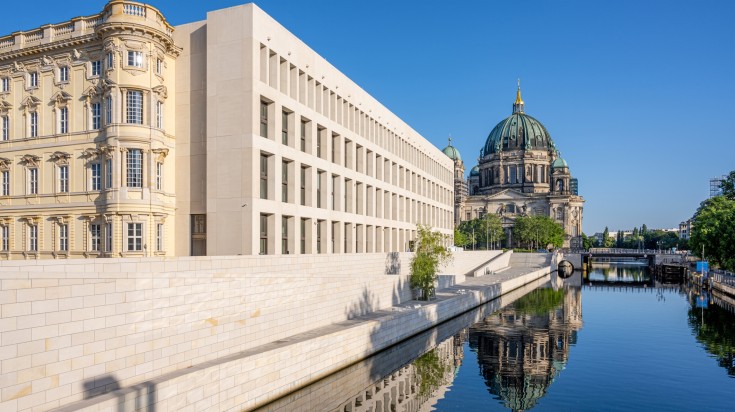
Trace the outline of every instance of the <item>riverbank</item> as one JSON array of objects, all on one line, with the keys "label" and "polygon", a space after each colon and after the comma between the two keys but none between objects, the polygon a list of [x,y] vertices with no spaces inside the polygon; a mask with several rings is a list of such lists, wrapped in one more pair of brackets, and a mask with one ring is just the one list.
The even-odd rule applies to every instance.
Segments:
[{"label": "riverbank", "polygon": [[2,410],[8,410],[106,408],[142,409],[154,405],[159,410],[239,409],[257,406],[359,360],[398,341],[528,282],[509,270],[491,277],[468,278],[463,285],[454,284],[479,267],[492,272],[499,269],[489,262],[502,262],[499,251],[461,252],[455,256],[453,286],[440,292],[437,300],[428,304],[413,302],[408,280],[410,253],[259,257],[233,257],[118,259],[93,260],[0,262],[2,321]]}]

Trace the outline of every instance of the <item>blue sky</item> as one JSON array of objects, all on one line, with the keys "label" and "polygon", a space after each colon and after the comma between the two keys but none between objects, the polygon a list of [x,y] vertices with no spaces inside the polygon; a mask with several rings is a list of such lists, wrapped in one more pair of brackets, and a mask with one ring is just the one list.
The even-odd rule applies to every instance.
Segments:
[{"label": "blue sky", "polygon": [[[709,193],[709,178],[735,170],[735,23],[735,2],[731,1],[526,1],[326,1],[268,0],[255,3],[438,147],[443,148],[450,133],[468,168],[473,166],[491,128],[511,113],[517,78],[521,78],[526,112],[544,123],[580,185],[580,194],[586,198],[584,229],[589,235],[609,225],[610,230],[625,229],[645,223],[650,227],[673,227],[690,216]],[[34,27],[100,11],[106,2],[93,0],[63,2],[42,0],[33,2],[31,14],[28,3],[12,2],[3,5],[0,34]],[[174,25],[205,19],[206,11],[244,3],[240,0],[209,0],[205,1],[151,0]]]}]

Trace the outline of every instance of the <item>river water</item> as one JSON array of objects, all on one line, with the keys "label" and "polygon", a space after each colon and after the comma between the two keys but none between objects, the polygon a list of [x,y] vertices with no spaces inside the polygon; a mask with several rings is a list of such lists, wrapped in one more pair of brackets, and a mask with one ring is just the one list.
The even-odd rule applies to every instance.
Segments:
[{"label": "river water", "polygon": [[652,279],[646,266],[633,264],[605,264],[593,267],[588,275],[576,272],[568,280],[552,276],[507,295],[350,367],[269,405],[263,410],[284,411],[298,410],[321,411],[567,411],[691,411],[735,411],[735,298],[707,293],[682,284],[662,284]]}]

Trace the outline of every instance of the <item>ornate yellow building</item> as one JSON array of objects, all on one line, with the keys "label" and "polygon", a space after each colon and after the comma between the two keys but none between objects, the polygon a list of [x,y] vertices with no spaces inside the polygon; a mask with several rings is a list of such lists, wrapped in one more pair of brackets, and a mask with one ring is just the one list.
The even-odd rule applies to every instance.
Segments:
[{"label": "ornate yellow building", "polygon": [[167,107],[173,107],[173,95],[168,94],[174,78],[173,63],[180,52],[172,40],[172,28],[154,7],[111,0],[101,13],[0,38],[0,253],[6,259],[55,257],[165,255],[174,208],[174,169],[168,160],[174,153],[173,122],[165,115]]}]

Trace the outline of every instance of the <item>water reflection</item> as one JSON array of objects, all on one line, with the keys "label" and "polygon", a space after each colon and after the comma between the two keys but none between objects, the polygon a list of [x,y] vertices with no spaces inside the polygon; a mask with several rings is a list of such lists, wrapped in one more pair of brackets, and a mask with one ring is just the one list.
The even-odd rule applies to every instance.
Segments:
[{"label": "water reflection", "polygon": [[646,283],[651,281],[650,270],[646,264],[636,263],[593,263],[590,271],[587,277],[587,281],[595,281],[635,283]]},{"label": "water reflection", "polygon": [[560,289],[546,288],[538,289],[521,298],[513,304],[493,314],[469,329],[470,348],[476,352],[481,374],[490,392],[508,408],[515,411],[531,409],[546,392],[553,381],[564,368],[568,360],[570,347],[577,343],[577,332],[582,326],[581,288],[568,286]]},{"label": "water reflection", "polygon": [[429,410],[439,399],[443,398],[448,388],[452,383],[464,358],[463,348],[467,340],[468,327],[515,301],[540,286],[551,284],[548,276],[508,293],[484,305],[456,317],[414,337],[391,347],[363,361],[348,367],[317,382],[262,407],[258,411],[325,411],[356,412],[360,411],[381,412],[390,412]]},{"label": "water reflection", "polygon": [[715,358],[719,366],[725,369],[730,377],[735,377],[735,298],[714,290],[710,293],[704,292],[696,288],[691,288],[688,294],[690,305],[688,312],[688,322],[693,334],[697,340],[711,356]]}]

